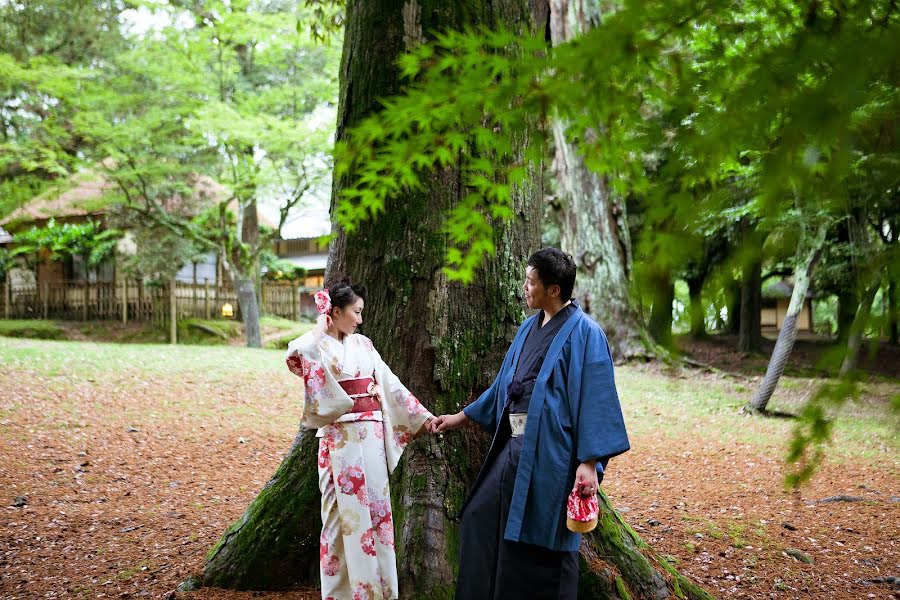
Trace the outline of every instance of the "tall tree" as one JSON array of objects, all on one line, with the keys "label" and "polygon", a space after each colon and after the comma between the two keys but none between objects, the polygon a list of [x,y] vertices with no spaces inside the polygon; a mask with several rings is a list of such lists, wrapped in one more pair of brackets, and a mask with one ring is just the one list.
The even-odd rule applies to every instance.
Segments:
[{"label": "tall tree", "polygon": [[123,50],[125,42],[119,15],[122,8],[119,3],[100,0],[47,0],[40,2],[5,2],[0,5],[0,148],[0,216],[5,215],[54,184],[64,185],[68,176],[78,165],[80,155],[87,143],[72,126],[79,107],[72,100],[82,88],[75,84],[89,68],[105,64]]},{"label": "tall tree", "polygon": [[[558,221],[561,248],[575,258],[578,271],[578,281],[575,293],[584,311],[598,320],[608,335],[615,357],[620,360],[654,355],[654,351],[631,295],[632,249],[628,225],[625,198],[612,184],[611,179],[617,177],[617,173],[598,173],[588,168],[578,144],[566,135],[567,123],[564,118],[554,118],[552,124],[555,153],[553,164],[557,195],[552,205],[552,213]],[[601,19],[601,3],[588,0],[550,0],[550,38],[554,45],[569,42],[599,24]],[[606,135],[599,122],[592,132],[594,136]]]},{"label": "tall tree", "polygon": [[738,336],[738,349],[743,352],[760,352],[762,344],[761,322],[762,294],[763,236],[756,228],[759,224],[758,220],[752,220],[746,216],[741,223],[741,277],[740,316]]},{"label": "tall tree", "polygon": [[788,308],[764,377],[747,406],[749,410],[756,412],[765,412],[768,404],[783,372],[792,351],[798,332],[798,317],[805,303],[814,268],[822,252],[829,223],[826,217],[802,212],[798,214],[801,233],[796,256],[794,260],[793,279],[793,288]]},{"label": "tall tree", "polygon": [[[446,221],[471,193],[468,177],[477,170],[484,153],[473,134],[460,146],[449,165],[411,170],[406,183],[385,196],[378,219],[356,221],[340,229],[331,249],[327,280],[345,274],[370,285],[364,328],[390,365],[432,411],[453,413],[489,384],[523,315],[520,290],[525,259],[539,244],[540,168],[509,190],[510,217],[491,220],[493,251],[466,286],[444,268],[449,245]],[[379,159],[368,154],[367,132],[400,118],[390,100],[381,120],[366,118],[378,109],[378,99],[403,90],[396,59],[425,40],[425,32],[474,24],[506,28],[525,34],[545,26],[547,11],[519,0],[456,6],[384,0],[376,2],[358,0],[348,3],[337,137],[348,144],[336,171],[334,201],[339,216],[342,201],[360,190],[364,167]],[[314,469],[317,441],[310,432],[300,432],[286,460],[260,495],[211,552],[203,575],[204,584],[227,587],[276,589],[314,580],[318,557],[318,483]],[[402,593],[407,598],[446,598],[453,597],[457,532],[453,521],[484,454],[487,439],[471,428],[440,438],[420,438],[407,449],[407,455],[392,479],[393,506],[402,530],[396,533]],[[601,529],[584,544],[584,597],[617,598],[623,589],[638,597],[669,598],[676,588],[691,599],[709,597],[652,552],[604,501]],[[510,154],[527,152],[528,131],[511,139]],[[382,134],[376,142],[388,146],[407,137]]]}]

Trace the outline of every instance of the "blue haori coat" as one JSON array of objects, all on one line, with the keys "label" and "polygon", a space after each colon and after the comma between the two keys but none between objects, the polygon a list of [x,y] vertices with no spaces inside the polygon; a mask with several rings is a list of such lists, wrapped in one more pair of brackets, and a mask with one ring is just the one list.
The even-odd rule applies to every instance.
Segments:
[{"label": "blue haori coat", "polygon": [[[630,449],[613,376],[612,356],[605,334],[597,323],[576,305],[576,309],[552,341],[543,362],[533,389],[509,514],[504,535],[505,540],[529,543],[558,551],[578,551],[581,536],[566,528],[566,500],[574,485],[575,471],[580,463],[594,459],[601,474],[608,459]],[[507,387],[513,377],[521,348],[539,313],[526,320],[519,329],[494,382],[477,400],[464,409],[465,415],[496,435],[506,405]]]}]

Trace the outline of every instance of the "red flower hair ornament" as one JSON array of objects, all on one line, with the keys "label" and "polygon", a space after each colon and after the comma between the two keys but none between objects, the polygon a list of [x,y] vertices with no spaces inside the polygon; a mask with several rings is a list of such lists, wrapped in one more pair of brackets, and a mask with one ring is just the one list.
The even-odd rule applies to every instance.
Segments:
[{"label": "red flower hair ornament", "polygon": [[330,296],[326,288],[315,293],[314,297],[318,314],[330,314],[332,307]]}]

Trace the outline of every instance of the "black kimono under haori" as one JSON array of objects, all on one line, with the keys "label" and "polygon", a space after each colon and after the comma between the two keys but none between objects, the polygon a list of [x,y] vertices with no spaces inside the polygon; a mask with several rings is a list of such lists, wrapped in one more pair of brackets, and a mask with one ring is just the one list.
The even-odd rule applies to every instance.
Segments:
[{"label": "black kimono under haori", "polygon": [[612,374],[611,354],[600,327],[573,302],[565,307],[542,327],[543,312],[525,321],[509,351],[496,381],[478,400],[465,409],[466,415],[495,433],[488,455],[461,513],[460,565],[456,594],[457,600],[542,599],[573,599],[577,596],[580,535],[568,531],[565,524],[565,500],[574,483],[575,471],[579,463],[596,459],[599,479],[610,457],[629,449]]}]

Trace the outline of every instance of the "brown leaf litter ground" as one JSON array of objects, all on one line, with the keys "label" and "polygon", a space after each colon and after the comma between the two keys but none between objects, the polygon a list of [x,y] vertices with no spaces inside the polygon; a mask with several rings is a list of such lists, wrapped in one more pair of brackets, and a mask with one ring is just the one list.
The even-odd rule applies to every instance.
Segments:
[{"label": "brown leaf litter ground", "polygon": [[[0,598],[166,598],[186,576],[201,571],[205,554],[228,525],[239,516],[278,465],[296,433],[300,401],[299,383],[282,365],[281,352],[225,347],[97,344],[0,338]],[[736,377],[697,370],[664,371],[654,366],[619,367],[617,379],[634,449],[613,461],[603,487],[628,522],[661,554],[719,598],[900,598],[900,591],[885,578],[900,576],[900,464],[896,419],[886,407],[900,391],[897,379],[878,375],[865,382],[863,398],[841,410],[827,460],[810,484],[793,493],[784,488],[784,452],[793,424],[786,420],[740,416],[738,410],[751,394],[759,373],[752,369]],[[796,411],[822,381],[807,376],[785,377],[772,403],[777,410]],[[279,594],[203,590],[180,598],[317,598],[315,589]],[[710,341],[703,362],[725,354]]]}]

